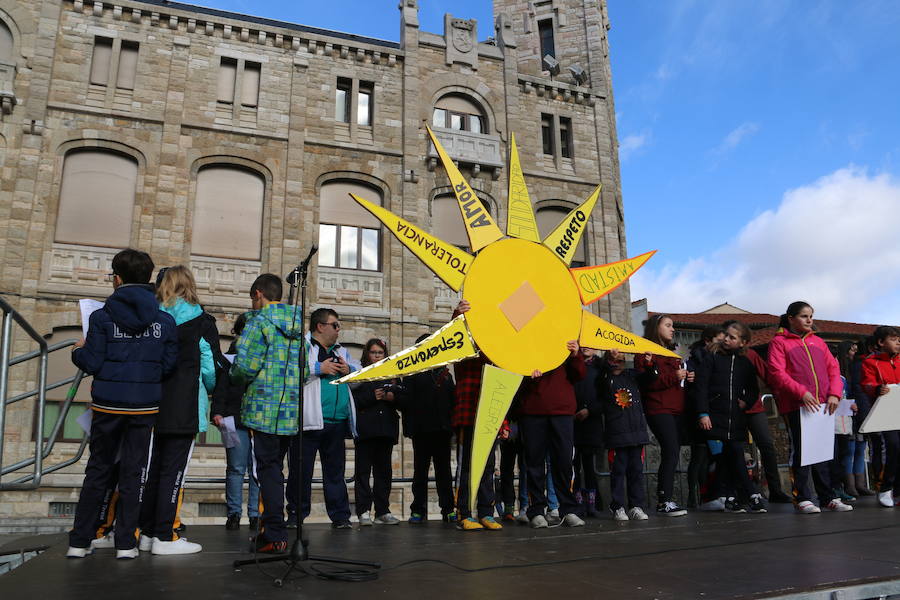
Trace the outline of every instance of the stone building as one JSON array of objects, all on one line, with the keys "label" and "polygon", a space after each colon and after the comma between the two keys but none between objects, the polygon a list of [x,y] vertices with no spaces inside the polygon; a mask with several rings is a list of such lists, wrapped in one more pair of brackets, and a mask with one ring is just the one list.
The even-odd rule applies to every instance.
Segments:
[{"label": "stone building", "polygon": [[[157,265],[190,264],[207,308],[216,316],[225,342],[235,316],[248,307],[249,285],[259,272],[288,273],[316,242],[320,253],[310,276],[309,305],[335,307],[343,321],[342,340],[358,351],[369,337],[384,337],[395,351],[448,320],[457,297],[345,194],[352,190],[451,242],[466,245],[465,232],[449,183],[424,130],[429,123],[499,224],[505,223],[508,143],[515,132],[524,171],[542,232],[546,233],[601,182],[604,187],[576,260],[591,265],[626,257],[605,0],[494,0],[494,24],[446,14],[443,33],[419,31],[417,0],[401,0],[399,43],[160,0],[0,0],[0,294],[51,342],[81,337],[78,298],[104,298],[111,290],[106,278],[114,252],[127,245],[149,251]],[[84,462],[45,477],[39,491],[9,494],[11,501],[0,504],[0,516],[39,517],[65,513],[76,497]],[[9,407],[4,435],[3,465],[33,454],[37,425],[33,399]],[[81,436],[74,419],[85,407],[90,383],[84,383],[47,465],[72,455]],[[213,514],[222,501],[221,485],[192,484],[186,497],[185,515]],[[194,454],[193,475],[223,476],[223,452],[212,437]],[[631,318],[626,285],[595,306],[600,315],[623,327]],[[13,366],[10,394],[20,393],[35,384],[34,367]],[[51,355],[50,382],[73,374],[67,350]],[[50,392],[44,429],[49,432],[66,392],[63,387]],[[401,444],[397,450],[395,475],[411,477],[411,451]],[[17,354],[37,347],[19,334],[12,345]],[[395,511],[409,503],[398,486]],[[214,505],[207,514],[198,503]]]}]

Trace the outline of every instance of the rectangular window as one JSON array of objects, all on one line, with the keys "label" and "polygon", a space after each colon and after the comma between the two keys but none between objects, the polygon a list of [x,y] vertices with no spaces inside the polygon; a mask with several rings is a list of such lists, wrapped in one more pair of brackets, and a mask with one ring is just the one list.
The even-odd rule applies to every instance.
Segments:
[{"label": "rectangular window", "polygon": [[559,121],[560,135],[560,153],[563,158],[573,158],[573,139],[571,119],[566,117],[560,117]]},{"label": "rectangular window", "polygon": [[359,85],[357,115],[357,125],[371,126],[373,121],[373,108],[374,84],[370,82],[359,81]]},{"label": "rectangular window", "polygon": [[456,130],[463,130],[464,128],[465,115],[458,113],[450,113],[450,128]]},{"label": "rectangular window", "polygon": [[90,83],[104,86],[108,85],[110,68],[112,55],[113,42],[112,38],[96,36],[95,39],[90,75]]},{"label": "rectangular window", "polygon": [[553,130],[553,115],[543,114],[541,116],[542,150],[544,155],[554,155],[554,146],[553,141],[554,137]]},{"label": "rectangular window", "polygon": [[322,223],[319,227],[319,266],[336,267],[351,269],[378,271],[380,263],[380,254],[379,250],[380,230],[376,229]]},{"label": "rectangular window", "polygon": [[484,133],[483,128],[483,121],[481,116],[475,115],[468,115],[469,126],[468,129],[470,132],[477,133]]},{"label": "rectangular window", "polygon": [[553,23],[552,19],[546,19],[538,21],[538,28],[540,41],[541,59],[548,55],[555,58],[555,51],[553,27]]},{"label": "rectangular window", "polygon": [[337,82],[335,102],[335,120],[348,123],[350,122],[350,99],[352,87],[352,80],[345,78],[338,78]]},{"label": "rectangular window", "polygon": [[237,70],[237,60],[232,58],[222,57],[218,77],[218,89],[217,94],[218,102],[225,104],[233,104],[234,100],[235,85]]},{"label": "rectangular window", "polygon": [[123,41],[120,49],[116,86],[117,88],[129,90],[133,90],[136,77],[136,72],[138,59],[139,43],[131,41]]},{"label": "rectangular window", "polygon": [[[76,421],[83,413],[89,409],[89,404],[85,403],[76,403],[71,405],[67,414],[63,425],[57,437],[57,442],[81,442],[85,434],[84,430],[81,427]],[[59,417],[62,404],[61,402],[50,402],[48,401],[45,406],[43,429],[43,438],[47,441]]]},{"label": "rectangular window", "polygon": [[446,109],[436,108],[433,113],[433,126],[436,127],[447,128],[447,118],[448,114]]},{"label": "rectangular window", "polygon": [[242,76],[241,105],[247,107],[257,107],[261,73],[261,64],[253,62],[245,62]]}]

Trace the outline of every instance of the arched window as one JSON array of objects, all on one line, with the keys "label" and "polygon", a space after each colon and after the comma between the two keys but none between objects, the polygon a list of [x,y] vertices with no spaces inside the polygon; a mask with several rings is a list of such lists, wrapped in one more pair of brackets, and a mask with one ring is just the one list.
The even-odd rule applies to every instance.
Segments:
[{"label": "arched window", "polygon": [[[562,221],[569,213],[570,209],[552,206],[538,209],[536,215],[536,219],[539,231],[542,238],[551,233]],[[585,240],[585,233],[580,240],[571,263],[569,267],[581,267],[586,265]]]},{"label": "arched window", "polygon": [[56,242],[121,248],[129,246],[138,172],[138,162],[133,158],[111,150],[89,149],[72,150],[65,156],[55,237]]},{"label": "arched window", "polygon": [[0,20],[0,63],[14,64],[14,42],[12,34],[9,28]]},{"label": "arched window", "polygon": [[460,94],[449,94],[439,99],[435,104],[433,115],[433,126],[455,130],[476,133],[487,133],[486,120],[482,109],[472,99]]},{"label": "arched window", "polygon": [[196,196],[194,208],[191,250],[192,255],[259,261],[261,258],[263,212],[265,193],[265,180],[258,172],[235,165],[215,164],[202,167],[197,174]]},{"label": "arched window", "polygon": [[378,220],[354,201],[348,194],[353,193],[377,205],[382,205],[382,194],[378,189],[356,181],[346,180],[328,181],[322,185],[320,191],[320,212],[318,264],[322,266],[375,271],[380,270],[381,227]]}]

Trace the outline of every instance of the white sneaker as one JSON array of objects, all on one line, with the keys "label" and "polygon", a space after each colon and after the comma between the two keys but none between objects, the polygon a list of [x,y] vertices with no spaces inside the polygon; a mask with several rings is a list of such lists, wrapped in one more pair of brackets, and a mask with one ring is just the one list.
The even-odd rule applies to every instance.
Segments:
[{"label": "white sneaker", "polygon": [[516,517],[516,521],[521,524],[527,524],[530,522],[529,521],[526,510],[520,510]]},{"label": "white sneaker", "polygon": [[380,516],[377,516],[374,520],[374,524],[385,525],[396,525],[400,523],[400,521],[390,513],[385,514]]},{"label": "white sneaker", "polygon": [[93,549],[91,547],[81,548],[69,546],[66,555],[67,558],[83,558],[93,553]]},{"label": "white sneaker", "polygon": [[548,523],[546,519],[543,515],[537,515],[532,518],[530,522],[531,528],[537,529],[538,528],[548,528]]},{"label": "white sneaker", "polygon": [[878,501],[881,506],[886,507],[894,507],[893,494],[892,490],[887,491],[878,493]]},{"label": "white sneaker", "polygon": [[821,512],[821,509],[811,502],[810,500],[800,502],[796,505],[796,509],[799,513],[804,514],[816,514]]},{"label": "white sneaker", "polygon": [[577,515],[573,513],[568,513],[562,520],[562,525],[569,527],[581,527],[585,525],[585,521]]},{"label": "white sneaker", "polygon": [[149,552],[152,550],[153,542],[153,537],[141,534],[139,540],[138,549],[142,552]]},{"label": "white sneaker", "polygon": [[834,498],[827,506],[828,509],[835,512],[845,512],[852,511],[853,507],[849,505],[842,502],[839,498]]},{"label": "white sneaker", "polygon": [[548,516],[556,518],[559,518],[559,511],[558,509],[554,509],[550,511]]},{"label": "white sneaker", "polygon": [[108,535],[95,539],[91,541],[91,546],[94,550],[103,549],[108,549],[115,548],[114,535],[113,533],[108,534]]},{"label": "white sneaker", "polygon": [[368,511],[358,516],[358,522],[360,526],[372,526],[373,522],[370,514]]},{"label": "white sneaker", "polygon": [[190,542],[185,538],[180,538],[174,541],[162,541],[154,537],[152,541],[152,547],[151,552],[155,555],[167,555],[190,554],[197,553],[202,550],[202,545]]},{"label": "white sneaker", "polygon": [[124,550],[116,550],[116,559],[136,559],[139,555],[139,549],[136,547],[130,549]]},{"label": "white sneaker", "polygon": [[632,507],[628,512],[628,517],[632,520],[641,521],[648,520],[648,516],[641,507]]},{"label": "white sneaker", "polygon": [[619,521],[628,521],[629,517],[626,513],[625,509],[622,506],[612,512],[614,520]]},{"label": "white sneaker", "polygon": [[725,497],[720,497],[701,504],[699,508],[702,511],[716,512],[720,512],[725,510]]}]

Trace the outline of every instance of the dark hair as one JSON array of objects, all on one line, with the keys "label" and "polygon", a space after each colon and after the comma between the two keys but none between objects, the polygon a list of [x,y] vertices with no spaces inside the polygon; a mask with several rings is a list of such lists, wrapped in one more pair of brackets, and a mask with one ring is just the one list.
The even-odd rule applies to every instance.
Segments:
[{"label": "dark hair", "polygon": [[645,323],[644,333],[643,337],[661,346],[674,348],[674,339],[670,345],[665,343],[660,339],[659,332],[659,326],[662,320],[667,318],[672,320],[672,317],[667,314],[661,313],[651,316]]},{"label": "dark hair", "polygon": [[803,309],[808,308],[812,309],[811,305],[803,301],[795,301],[788,306],[784,314],[780,315],[779,326],[787,330],[790,330],[789,317],[796,317]]},{"label": "dark hair", "polygon": [[361,361],[361,365],[364,367],[370,365],[369,352],[373,346],[380,346],[384,351],[386,357],[388,354],[387,344],[384,340],[377,338],[371,338],[366,343],[363,350],[363,355]]},{"label": "dark hair", "polygon": [[715,325],[706,326],[702,331],[700,338],[691,344],[689,348],[692,351],[700,347],[704,347],[713,340],[720,334],[724,333],[724,330],[722,326]]},{"label": "dark hair", "polygon": [[247,318],[248,313],[240,313],[235,320],[232,329],[232,333],[236,336],[240,336],[247,323],[248,317]]},{"label": "dark hair", "polygon": [[837,350],[837,359],[839,364],[841,375],[842,375],[849,380],[850,376],[850,369],[851,361],[849,356],[850,350],[853,346],[857,346],[857,350],[856,355],[861,354],[858,343],[854,340],[846,340],[839,342]]},{"label": "dark hair", "polygon": [[316,332],[317,325],[326,323],[329,316],[333,316],[339,319],[338,313],[332,309],[328,308],[319,308],[312,312],[310,316],[309,326],[310,332]]},{"label": "dark hair", "polygon": [[250,291],[251,296],[260,291],[265,298],[272,302],[279,302],[282,298],[282,282],[280,277],[274,274],[266,273],[257,277],[251,286]]},{"label": "dark hair", "polygon": [[[727,333],[727,329],[734,328],[739,332],[739,336],[745,343],[744,347],[738,350],[738,354],[742,354],[746,352],[746,348],[749,344],[752,338],[752,333],[749,327],[745,324],[737,320],[727,320],[723,326],[723,330]],[[722,353],[724,349],[722,344],[719,343],[714,346],[712,350],[715,353]]]},{"label": "dark hair", "polygon": [[145,252],[131,248],[127,248],[119,252],[113,257],[112,264],[112,270],[115,275],[118,275],[124,284],[145,284],[149,283],[154,267],[154,264],[149,254]]},{"label": "dark hair", "polygon": [[872,336],[876,347],[876,350],[881,351],[881,343],[890,337],[900,337],[900,329],[893,326],[880,326],[875,329]]}]

